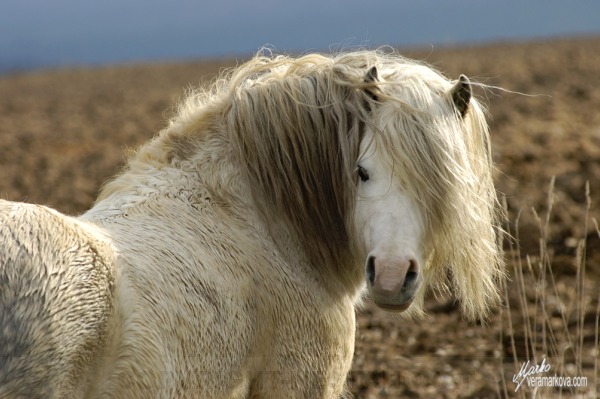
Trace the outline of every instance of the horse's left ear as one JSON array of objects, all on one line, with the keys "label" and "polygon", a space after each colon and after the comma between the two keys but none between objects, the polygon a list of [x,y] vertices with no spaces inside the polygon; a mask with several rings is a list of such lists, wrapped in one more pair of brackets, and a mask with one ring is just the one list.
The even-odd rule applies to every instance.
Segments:
[{"label": "horse's left ear", "polygon": [[460,75],[458,81],[452,88],[450,92],[454,105],[459,113],[461,117],[464,117],[468,109],[470,100],[472,95],[472,91],[470,82],[468,78],[464,75]]},{"label": "horse's left ear", "polygon": [[[379,77],[378,70],[376,66],[372,66],[367,72],[364,79],[364,83],[370,83],[379,82]],[[378,87],[375,86],[366,88],[366,92],[373,100],[378,101],[379,93]]]}]

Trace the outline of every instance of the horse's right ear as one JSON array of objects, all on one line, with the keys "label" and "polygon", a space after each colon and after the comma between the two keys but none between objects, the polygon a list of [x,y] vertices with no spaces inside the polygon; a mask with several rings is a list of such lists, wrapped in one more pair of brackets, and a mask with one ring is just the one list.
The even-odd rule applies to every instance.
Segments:
[{"label": "horse's right ear", "polygon": [[[367,72],[364,79],[364,83],[372,83],[379,82],[378,70],[376,66],[372,66]],[[368,86],[365,90],[368,96],[377,102],[379,99],[379,91],[377,85],[371,85],[373,86]]]}]

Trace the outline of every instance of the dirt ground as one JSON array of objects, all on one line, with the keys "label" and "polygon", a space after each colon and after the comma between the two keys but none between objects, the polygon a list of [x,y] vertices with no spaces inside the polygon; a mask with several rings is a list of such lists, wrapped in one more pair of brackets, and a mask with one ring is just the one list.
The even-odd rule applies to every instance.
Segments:
[{"label": "dirt ground", "polygon": [[[429,314],[421,320],[409,321],[379,310],[368,303],[359,311],[355,361],[348,383],[355,398],[440,398],[559,397],[561,390],[521,388],[517,393],[512,379],[527,358],[539,364],[546,353],[553,370],[547,375],[587,376],[587,389],[562,390],[562,397],[594,397],[599,393],[597,364],[599,353],[596,324],[600,276],[600,236],[592,218],[600,219],[600,37],[524,43],[401,51],[407,56],[425,60],[455,79],[461,72],[483,84],[506,89],[477,88],[477,96],[488,104],[493,140],[497,188],[506,198],[509,222],[504,226],[516,239],[506,240],[508,281],[506,303],[484,324],[463,321],[451,298],[428,300]],[[152,137],[165,123],[186,88],[207,82],[222,68],[236,64],[234,60],[127,66],[35,72],[0,77],[0,198],[44,204],[69,214],[78,214],[89,208],[103,182],[120,170],[130,150]],[[554,176],[552,211],[549,215],[549,186]],[[588,182],[591,200],[588,210],[586,192]],[[585,262],[585,279],[580,266]]]}]

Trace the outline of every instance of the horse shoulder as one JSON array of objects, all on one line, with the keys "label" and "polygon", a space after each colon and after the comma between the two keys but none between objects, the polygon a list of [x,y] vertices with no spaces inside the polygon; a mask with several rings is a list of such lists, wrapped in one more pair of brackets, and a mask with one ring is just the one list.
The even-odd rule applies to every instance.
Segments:
[{"label": "horse shoulder", "polygon": [[0,310],[0,396],[39,397],[72,397],[83,396],[86,383],[93,367],[94,360],[101,351],[107,334],[107,326],[112,310],[112,299],[114,287],[113,256],[110,243],[94,228],[43,206],[5,201],[0,202]]},{"label": "horse shoulder", "polygon": [[[129,397],[149,397],[158,390],[171,397],[184,396],[192,392],[200,397],[227,397],[227,391],[243,388],[251,376],[241,377],[239,381],[231,381],[228,376],[249,374],[246,359],[256,363],[254,352],[257,336],[267,320],[258,319],[259,305],[252,288],[254,280],[249,258],[253,258],[254,251],[240,244],[247,239],[229,215],[199,200],[189,203],[176,196],[157,196],[137,204],[116,217],[94,209],[82,218],[97,223],[110,235],[117,254],[115,267],[117,275],[114,303],[115,307],[114,332],[90,391],[108,395],[117,393]],[[102,210],[111,207],[100,204]]]}]

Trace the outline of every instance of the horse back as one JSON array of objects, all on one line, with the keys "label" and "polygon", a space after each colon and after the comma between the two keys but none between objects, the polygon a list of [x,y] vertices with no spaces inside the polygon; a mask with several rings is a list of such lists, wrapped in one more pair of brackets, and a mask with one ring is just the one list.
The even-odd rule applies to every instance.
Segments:
[{"label": "horse back", "polygon": [[0,397],[64,397],[85,396],[83,391],[97,355],[106,339],[108,322],[112,311],[112,299],[114,288],[113,256],[110,244],[90,227],[46,207],[0,200]]}]

